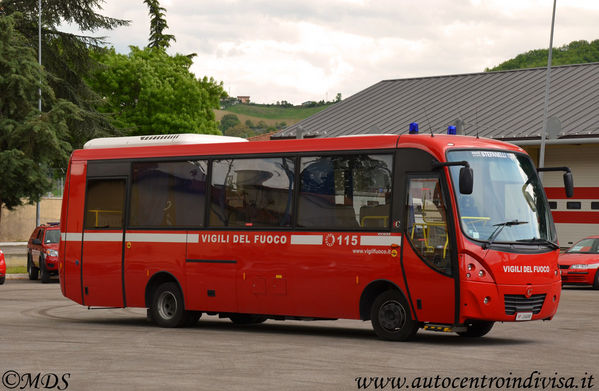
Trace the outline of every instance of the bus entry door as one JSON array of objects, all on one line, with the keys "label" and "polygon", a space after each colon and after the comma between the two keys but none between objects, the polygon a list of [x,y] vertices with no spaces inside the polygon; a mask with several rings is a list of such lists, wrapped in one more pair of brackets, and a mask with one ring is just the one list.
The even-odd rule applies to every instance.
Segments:
[{"label": "bus entry door", "polygon": [[455,313],[455,282],[452,261],[453,254],[451,237],[447,222],[447,209],[445,204],[440,180],[438,176],[432,174],[423,176],[409,176],[407,186],[405,236],[406,240],[403,249],[402,264],[405,272],[406,282],[411,303],[419,321],[450,324],[454,323]]}]

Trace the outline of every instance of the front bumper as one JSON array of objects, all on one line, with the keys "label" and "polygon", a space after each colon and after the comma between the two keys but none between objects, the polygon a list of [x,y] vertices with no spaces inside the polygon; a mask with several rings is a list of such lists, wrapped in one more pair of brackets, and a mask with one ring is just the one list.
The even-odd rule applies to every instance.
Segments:
[{"label": "front bumper", "polygon": [[46,256],[45,260],[44,260],[46,268],[49,271],[58,271],[58,257]]},{"label": "front bumper", "polygon": [[526,320],[551,319],[557,311],[561,292],[561,282],[557,281],[548,285],[499,285],[483,282],[462,281],[462,286],[460,300],[460,322],[463,323],[468,320],[480,320],[508,322]]},{"label": "front bumper", "polygon": [[595,274],[597,271],[597,269],[587,270],[580,270],[562,269],[561,272],[562,284],[581,284],[592,285],[594,282]]}]

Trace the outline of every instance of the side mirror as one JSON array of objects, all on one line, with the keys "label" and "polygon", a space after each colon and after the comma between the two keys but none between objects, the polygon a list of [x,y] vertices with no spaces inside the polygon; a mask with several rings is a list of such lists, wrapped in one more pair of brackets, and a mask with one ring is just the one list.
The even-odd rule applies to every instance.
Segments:
[{"label": "side mirror", "polygon": [[573,177],[571,172],[565,172],[563,175],[564,186],[567,198],[568,197],[569,198],[573,197],[574,187],[573,181]]},{"label": "side mirror", "polygon": [[472,194],[473,188],[473,171],[471,167],[461,167],[459,175],[459,190],[461,194],[468,194],[466,195]]}]

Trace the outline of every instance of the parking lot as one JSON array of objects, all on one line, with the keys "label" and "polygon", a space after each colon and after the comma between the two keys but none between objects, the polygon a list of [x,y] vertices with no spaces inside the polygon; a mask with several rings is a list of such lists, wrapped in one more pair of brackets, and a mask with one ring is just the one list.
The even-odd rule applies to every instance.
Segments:
[{"label": "parking lot", "polygon": [[[310,322],[270,320],[261,325],[237,326],[224,319],[204,315],[195,327],[184,329],[161,329],[147,322],[144,309],[105,309],[89,310],[64,298],[56,281],[49,284],[24,280],[9,280],[0,289],[0,373],[3,377],[0,390],[14,386],[18,374],[21,380],[16,389],[23,389],[23,381],[41,374],[40,379],[56,382],[55,389],[92,390],[150,389],[239,390],[357,390],[360,382],[371,377],[398,379],[405,378],[409,387],[415,379],[504,377],[554,378],[554,385],[559,384],[559,379],[573,379],[571,384],[582,388],[581,379],[599,388],[599,323],[599,292],[584,288],[565,288],[557,315],[553,321],[497,324],[488,336],[478,339],[465,339],[453,334],[420,332],[414,342],[394,343],[377,340],[368,322],[346,320]],[[373,382],[368,389],[375,389]],[[385,389],[392,389],[389,382]]]}]

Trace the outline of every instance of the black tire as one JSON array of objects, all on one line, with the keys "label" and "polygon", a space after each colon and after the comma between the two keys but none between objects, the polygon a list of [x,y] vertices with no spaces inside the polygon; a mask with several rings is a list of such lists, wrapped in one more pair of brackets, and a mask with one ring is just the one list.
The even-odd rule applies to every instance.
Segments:
[{"label": "black tire", "polygon": [[267,320],[266,316],[251,314],[232,314],[228,317],[234,324],[241,325],[258,324],[262,323]]},{"label": "black tire", "polygon": [[382,339],[396,341],[406,341],[414,337],[417,332],[419,327],[417,322],[412,317],[409,305],[401,293],[396,290],[389,290],[380,294],[375,300],[371,309],[371,322],[374,330],[378,337]]},{"label": "black tire", "polygon": [[594,282],[592,287],[596,290],[599,290],[599,267],[596,271]]},{"label": "black tire", "polygon": [[0,285],[3,285],[5,282],[6,277],[5,276],[1,276],[3,277],[0,277]]},{"label": "black tire", "polygon": [[483,336],[490,332],[494,324],[494,321],[471,321],[466,323],[468,329],[464,332],[458,332],[457,334],[463,337],[472,338],[482,337]]},{"label": "black tire", "polygon": [[184,303],[182,294],[177,284],[173,282],[167,282],[160,285],[156,290],[153,296],[152,303],[150,310],[152,319],[161,327],[172,328],[185,326],[188,319],[188,312],[184,310]]},{"label": "black tire", "polygon": [[45,265],[45,261],[42,257],[42,259],[40,259],[40,278],[42,283],[48,283],[50,280],[50,274]]},{"label": "black tire", "polygon": [[36,280],[38,279],[38,275],[39,269],[34,266],[30,254],[28,254],[27,261],[27,270],[29,278],[29,280]]}]

